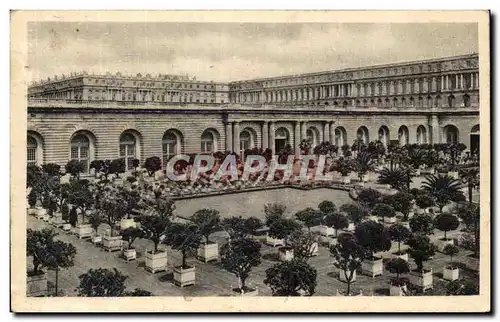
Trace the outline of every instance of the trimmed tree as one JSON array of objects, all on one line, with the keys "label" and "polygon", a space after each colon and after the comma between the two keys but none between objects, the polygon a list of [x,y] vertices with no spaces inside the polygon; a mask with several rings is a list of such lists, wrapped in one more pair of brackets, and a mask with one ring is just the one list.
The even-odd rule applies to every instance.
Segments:
[{"label": "trimmed tree", "polygon": [[322,201],[318,206],[318,207],[320,211],[323,215],[327,215],[335,213],[337,210],[337,209],[334,203],[330,201],[324,200],[326,201]]},{"label": "trimmed tree", "polygon": [[318,211],[314,209],[309,207],[296,213],[295,215],[296,219],[302,222],[307,228],[310,233],[310,231],[311,227],[319,225],[319,224],[321,220],[321,213]]},{"label": "trimmed tree", "polygon": [[367,207],[371,209],[378,203],[380,202],[382,195],[379,191],[371,188],[367,188],[369,189],[364,189],[359,192],[358,197],[358,201],[363,204]]},{"label": "trimmed tree", "polygon": [[428,236],[422,235],[414,235],[409,239],[408,244],[410,247],[408,251],[409,255],[414,259],[417,267],[416,271],[420,272],[424,271],[423,262],[428,261],[431,257],[435,255],[437,248],[430,240]]},{"label": "trimmed tree", "polygon": [[456,202],[465,201],[465,198],[461,189],[461,185],[460,181],[447,176],[443,176],[429,175],[425,179],[422,185],[422,189],[427,192],[434,197],[435,200],[441,211],[442,212],[444,206],[448,204],[451,201]]},{"label": "trimmed tree", "polygon": [[391,241],[390,236],[388,231],[382,224],[371,221],[365,221],[357,226],[355,230],[355,234],[360,244],[366,249],[370,252],[371,260],[375,259],[374,253],[382,251],[388,251],[391,247]]},{"label": "trimmed tree", "polygon": [[74,266],[74,258],[76,253],[76,249],[73,245],[69,243],[65,243],[61,241],[54,241],[47,246],[44,260],[46,267],[55,271],[55,296],[58,296],[58,280],[59,270],[63,268],[68,268]]},{"label": "trimmed tree", "polygon": [[382,222],[384,222],[386,216],[391,218],[395,216],[395,212],[393,208],[389,205],[384,203],[377,203],[373,208],[372,213],[374,216],[382,218]]},{"label": "trimmed tree", "polygon": [[129,227],[122,231],[122,239],[126,241],[128,243],[127,248],[128,249],[133,249],[132,246],[133,243],[136,239],[141,238],[144,236],[144,232],[140,229],[133,227]]},{"label": "trimmed tree", "polygon": [[182,260],[181,267],[184,269],[191,268],[191,266],[188,266],[186,262],[187,256],[194,254],[199,247],[201,243],[201,239],[202,237],[199,233],[197,226],[189,223],[184,224],[178,223],[172,223],[168,228],[165,240],[163,242],[170,246],[172,249],[180,251],[182,256]]},{"label": "trimmed tree", "polygon": [[246,286],[246,281],[248,278],[252,268],[261,264],[261,256],[260,252],[261,246],[257,241],[250,240],[245,238],[234,239],[224,245],[221,250],[221,263],[223,268],[232,273],[238,278],[239,290],[242,294],[252,290]]},{"label": "trimmed tree", "polygon": [[366,256],[366,249],[362,247],[362,246],[353,234],[341,234],[338,238],[338,244],[330,246],[330,254],[336,259],[334,265],[341,270],[347,282],[347,294],[350,295],[351,293],[350,287],[355,273],[361,266]]},{"label": "trimmed tree", "polygon": [[351,222],[355,223],[356,225],[360,224],[363,220],[364,218],[368,217],[369,214],[366,208],[360,206],[355,204],[345,204],[340,207],[340,211],[346,213]]},{"label": "trimmed tree", "polygon": [[417,214],[411,218],[409,222],[410,228],[413,233],[427,235],[433,234],[434,228],[432,216],[428,214]]},{"label": "trimmed tree", "polygon": [[65,167],[66,173],[69,173],[72,177],[77,179],[78,180],[80,179],[80,175],[85,169],[85,165],[83,161],[79,161],[79,160],[74,159],[69,161],[68,161]]},{"label": "trimmed tree", "polygon": [[394,208],[394,210],[402,213],[404,217],[404,221],[408,221],[409,217],[409,213],[412,206],[412,202],[414,198],[412,194],[404,192],[399,192],[393,195],[385,196],[382,198],[382,202],[387,204]]},{"label": "trimmed tree", "polygon": [[335,229],[335,236],[338,236],[338,230],[347,228],[349,224],[349,220],[348,217],[340,213],[333,213],[324,217],[323,221],[326,226],[331,227]]},{"label": "trimmed tree", "polygon": [[205,243],[210,245],[209,237],[212,233],[216,232],[220,227],[220,216],[218,211],[213,209],[201,209],[196,211],[191,218],[191,221],[198,226],[199,232],[201,235],[205,237]]},{"label": "trimmed tree", "polygon": [[275,203],[270,203],[272,204],[267,204],[264,206],[265,220],[265,224],[270,227],[271,222],[277,219],[281,219],[284,215],[286,210],[286,206],[281,204]]},{"label": "trimmed tree", "polygon": [[444,240],[448,240],[447,239],[446,235],[448,231],[451,231],[457,229],[460,223],[458,219],[455,215],[449,214],[440,214],[435,217],[434,222],[436,228],[444,232]]},{"label": "trimmed tree", "polygon": [[147,171],[149,176],[152,177],[156,171],[162,170],[161,169],[161,160],[160,158],[156,156],[151,156],[153,157],[148,157],[145,161],[143,166],[146,170]]},{"label": "trimmed tree", "polygon": [[48,249],[54,242],[54,238],[57,234],[51,229],[46,228],[41,230],[37,230],[27,229],[26,255],[32,257],[32,262],[33,266],[32,270],[28,272],[28,276],[33,276],[40,275],[44,273],[42,269],[47,265],[46,258],[48,253]]},{"label": "trimmed tree", "polygon": [[461,279],[449,282],[446,286],[446,291],[447,295],[455,296],[464,295],[479,295],[479,286],[478,281],[468,278]]},{"label": "trimmed tree", "polygon": [[309,232],[305,232],[299,229],[293,231],[289,239],[289,246],[293,251],[294,257],[302,260],[306,261],[312,257],[314,252],[313,246],[316,241],[313,235]]},{"label": "trimmed tree", "polygon": [[112,271],[104,268],[97,269],[91,269],[86,273],[79,276],[80,283],[76,290],[78,296],[89,297],[121,297],[125,292],[125,280],[128,278],[120,272],[114,267]]},{"label": "trimmed tree", "polygon": [[363,176],[367,174],[369,171],[373,171],[375,167],[374,165],[375,161],[372,155],[369,153],[365,151],[360,151],[353,160],[353,170],[357,173],[360,180],[361,182],[363,177]]},{"label": "trimmed tree", "polygon": [[312,296],[315,292],[315,288],[317,284],[317,271],[305,262],[299,259],[295,259],[276,264],[266,270],[266,277],[264,281],[264,284],[268,285],[271,289],[273,296],[300,296],[300,292],[304,292],[308,296]]},{"label": "trimmed tree", "polygon": [[407,274],[410,272],[410,268],[409,263],[405,260],[401,258],[394,258],[390,260],[389,260],[386,265],[386,269],[393,274],[396,274],[396,278],[392,282],[391,280],[392,285],[397,286],[403,286],[405,283],[400,279],[400,275],[403,274]]},{"label": "trimmed tree", "polygon": [[456,245],[450,244],[449,244],[445,246],[443,250],[443,253],[449,256],[450,256],[450,265],[453,265],[453,256],[459,253],[459,249]]},{"label": "trimmed tree", "polygon": [[296,221],[292,219],[283,218],[278,220],[273,221],[269,227],[269,236],[276,239],[283,239],[286,246],[287,244],[287,240],[290,235],[296,230],[300,229],[300,225]]},{"label": "trimmed tree", "polygon": [[158,253],[158,246],[161,240],[165,235],[167,233],[167,229],[171,223],[171,219],[175,208],[173,202],[169,200],[161,199],[162,198],[153,200],[149,203],[148,207],[150,214],[141,216],[139,220],[141,224],[141,229],[143,230],[145,238],[151,240],[154,244],[154,254]]},{"label": "trimmed tree", "polygon": [[125,159],[123,158],[119,158],[112,160],[109,166],[110,169],[109,170],[110,174],[114,174],[118,179],[120,176],[120,174],[125,173],[126,169]]},{"label": "trimmed tree", "polygon": [[407,242],[410,237],[411,233],[409,229],[404,226],[400,224],[395,224],[389,227],[389,233],[391,240],[397,242],[398,244],[398,254],[401,254],[401,243],[403,243]]}]

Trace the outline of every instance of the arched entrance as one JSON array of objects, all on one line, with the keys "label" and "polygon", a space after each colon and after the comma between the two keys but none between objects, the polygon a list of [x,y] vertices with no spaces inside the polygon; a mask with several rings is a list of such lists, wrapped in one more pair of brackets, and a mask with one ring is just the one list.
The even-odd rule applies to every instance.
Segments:
[{"label": "arched entrance", "polygon": [[480,148],[480,129],[479,124],[472,127],[470,135],[470,152],[473,154],[479,154]]},{"label": "arched entrance", "polygon": [[427,142],[427,132],[426,128],[422,125],[420,125],[417,129],[417,143],[420,144],[426,144]]},{"label": "arched entrance", "polygon": [[283,150],[288,143],[289,141],[289,134],[287,129],[282,127],[278,128],[275,132],[275,151],[278,153]]},{"label": "arched entrance", "polygon": [[361,126],[357,131],[357,139],[361,141],[362,143],[367,144],[369,143],[369,134],[368,130],[365,126]]},{"label": "arched entrance", "polygon": [[335,145],[339,147],[339,148],[347,144],[347,137],[345,128],[341,126],[340,126],[335,129]]},{"label": "arched entrance", "polygon": [[403,125],[403,126],[400,127],[398,131],[398,138],[400,146],[403,146],[408,144],[409,142],[409,132],[407,127]]}]

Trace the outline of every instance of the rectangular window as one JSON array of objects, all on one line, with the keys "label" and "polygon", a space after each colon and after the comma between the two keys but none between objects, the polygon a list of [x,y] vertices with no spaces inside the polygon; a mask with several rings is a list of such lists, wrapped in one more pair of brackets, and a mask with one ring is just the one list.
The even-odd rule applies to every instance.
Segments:
[{"label": "rectangular window", "polygon": [[76,147],[72,147],[71,150],[71,159],[78,159],[78,148]]},{"label": "rectangular window", "polygon": [[36,148],[27,148],[27,162],[28,166],[32,165],[36,165]]}]

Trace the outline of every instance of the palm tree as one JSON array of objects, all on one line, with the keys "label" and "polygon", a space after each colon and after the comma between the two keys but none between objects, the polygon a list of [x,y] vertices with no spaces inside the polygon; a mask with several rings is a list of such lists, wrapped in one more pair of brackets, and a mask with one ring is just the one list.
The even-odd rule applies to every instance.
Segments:
[{"label": "palm tree", "polygon": [[353,167],[356,172],[357,172],[360,179],[360,181],[362,181],[362,177],[367,173],[374,170],[374,160],[371,154],[365,151],[362,151],[358,153],[356,157],[353,161]]},{"label": "palm tree", "polygon": [[385,168],[380,171],[377,179],[377,183],[382,184],[390,185],[391,187],[401,191],[407,186],[406,182],[408,178],[406,172],[401,169],[396,169],[392,170],[388,168]]},{"label": "palm tree", "polygon": [[460,181],[452,178],[446,175],[427,175],[422,185],[422,189],[433,196],[434,196],[436,202],[440,208],[441,212],[443,207],[450,201],[458,202],[460,201],[464,201],[465,197],[460,189],[461,185]]},{"label": "palm tree", "polygon": [[472,197],[473,189],[475,188],[479,188],[479,168],[476,167],[472,168],[463,169],[460,171],[460,175],[462,179],[462,182],[467,185],[468,193],[468,197],[469,203],[472,203]]}]

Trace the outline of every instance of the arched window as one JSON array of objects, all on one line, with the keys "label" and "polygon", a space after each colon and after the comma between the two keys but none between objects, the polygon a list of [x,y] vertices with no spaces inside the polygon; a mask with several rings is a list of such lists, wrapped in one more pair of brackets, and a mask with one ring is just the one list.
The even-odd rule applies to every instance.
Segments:
[{"label": "arched window", "polygon": [[458,143],[459,133],[458,129],[456,126],[452,125],[448,125],[444,127],[444,137],[446,141],[447,144],[456,144]]},{"label": "arched window", "polygon": [[252,138],[250,133],[246,130],[243,130],[245,131],[240,132],[240,155],[244,155],[244,151],[252,148]]},{"label": "arched window", "polygon": [[314,128],[308,128],[306,132],[307,139],[311,142],[311,144],[312,148],[313,148],[317,145],[319,140],[318,139],[318,135],[317,130],[316,132]]},{"label": "arched window", "polygon": [[451,96],[448,96],[448,107],[455,107],[455,97],[453,95],[449,95]]},{"label": "arched window", "polygon": [[347,144],[346,130],[342,127],[337,127],[335,130],[335,145],[339,147],[340,147]]},{"label": "arched window", "polygon": [[215,149],[214,146],[215,139],[213,134],[211,131],[205,130],[207,131],[204,131],[201,137],[201,152],[204,153],[210,153],[214,152]]},{"label": "arched window", "polygon": [[180,152],[180,143],[176,134],[172,131],[166,131],[162,139],[163,162],[163,165],[165,168],[168,162],[172,157]]},{"label": "arched window", "polygon": [[398,131],[398,138],[400,146],[403,146],[408,144],[409,142],[409,135],[408,128],[405,126],[401,126]]},{"label": "arched window", "polygon": [[389,136],[389,130],[386,126],[382,126],[381,128],[380,126],[378,133],[379,139],[382,143],[383,145],[387,147],[388,144],[390,139]]},{"label": "arched window", "polygon": [[27,165],[29,166],[38,164],[37,152],[38,148],[38,144],[36,140],[36,139],[29,135],[27,137]]},{"label": "arched window", "polygon": [[275,139],[283,139],[287,140],[288,138],[288,131],[284,128],[280,128],[276,130],[275,135]]},{"label": "arched window", "polygon": [[369,135],[368,130],[364,125],[357,130],[357,136],[358,140],[361,140],[364,144],[368,144],[369,142]]},{"label": "arched window", "polygon": [[420,144],[426,144],[427,142],[427,131],[425,127],[421,125],[417,128],[417,143]]},{"label": "arched window", "polygon": [[463,95],[463,106],[466,107],[470,107],[470,96],[468,94],[464,94],[466,95]]},{"label": "arched window", "polygon": [[120,158],[124,158],[125,160],[126,170],[134,169],[133,168],[133,161],[136,157],[136,152],[137,144],[136,139],[134,135],[130,133],[125,133],[120,136],[120,140],[119,149]]},{"label": "arched window", "polygon": [[83,172],[88,172],[89,170],[90,143],[89,138],[83,134],[77,134],[72,138],[70,146],[70,158],[73,160],[77,160],[82,162],[84,166]]}]

